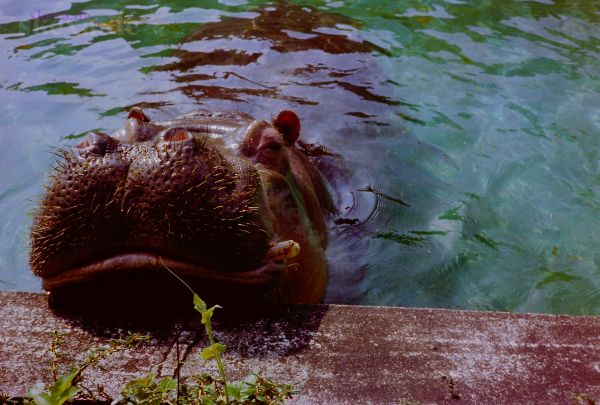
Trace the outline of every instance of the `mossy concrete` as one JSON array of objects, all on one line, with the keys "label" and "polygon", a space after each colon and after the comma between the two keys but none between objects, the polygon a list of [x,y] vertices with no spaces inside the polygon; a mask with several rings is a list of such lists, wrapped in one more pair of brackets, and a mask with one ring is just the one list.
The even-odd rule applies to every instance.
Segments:
[{"label": "mossy concrete", "polygon": [[[442,404],[553,404],[594,403],[600,399],[600,318],[395,308],[326,305],[318,306],[281,306],[239,314],[234,317],[222,318],[228,309],[215,316],[216,337],[229,347],[224,359],[228,372],[234,379],[254,370],[282,382],[293,382],[301,392],[288,403],[301,404],[388,404],[399,403]],[[21,395],[37,381],[52,381],[49,369],[49,348],[55,331],[66,335],[61,349],[63,367],[81,361],[89,350],[110,338],[123,336],[129,324],[57,316],[48,307],[46,294],[0,292],[0,390],[13,395]],[[137,348],[116,354],[96,367],[86,370],[84,385],[93,391],[103,390],[114,397],[126,381],[146,374],[152,369],[163,375],[174,375],[179,360],[184,362],[179,371],[182,376],[212,368],[199,360],[199,349],[207,343],[197,321],[188,321],[157,328],[134,328],[139,332],[151,335],[152,339]]]}]

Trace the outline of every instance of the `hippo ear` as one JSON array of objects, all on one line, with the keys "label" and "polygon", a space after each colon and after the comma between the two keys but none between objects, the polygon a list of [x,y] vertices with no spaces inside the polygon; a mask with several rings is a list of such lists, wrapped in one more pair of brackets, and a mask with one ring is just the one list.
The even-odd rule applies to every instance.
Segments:
[{"label": "hippo ear", "polygon": [[299,136],[300,132],[300,121],[297,115],[293,111],[289,110],[282,110],[275,119],[273,123],[276,129],[282,134],[283,138],[287,145],[291,145],[295,143]]},{"label": "hippo ear", "polygon": [[133,107],[129,110],[127,118],[134,118],[142,122],[150,122],[150,119],[148,118],[140,107],[134,106],[136,107]]}]

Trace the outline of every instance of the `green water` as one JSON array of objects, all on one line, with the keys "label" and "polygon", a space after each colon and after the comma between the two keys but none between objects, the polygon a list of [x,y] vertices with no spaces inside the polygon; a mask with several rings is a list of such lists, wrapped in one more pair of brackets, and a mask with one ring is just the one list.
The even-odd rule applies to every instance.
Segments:
[{"label": "green water", "polygon": [[[23,2],[0,0],[0,219],[0,289],[38,291],[41,283],[29,273],[27,261],[28,230],[35,201],[40,197],[56,148],[70,147],[89,130],[113,131],[122,124],[124,108],[141,104],[153,118],[165,118],[197,108],[246,111],[256,117],[269,118],[285,107],[296,110],[303,121],[303,138],[323,145],[342,156],[329,178],[342,220],[332,227],[329,254],[331,278],[327,301],[377,305],[416,306],[600,315],[600,3],[592,1],[353,1],[313,2],[175,1],[148,5],[139,1]],[[252,23],[272,14],[287,22],[268,31],[251,31]]]}]

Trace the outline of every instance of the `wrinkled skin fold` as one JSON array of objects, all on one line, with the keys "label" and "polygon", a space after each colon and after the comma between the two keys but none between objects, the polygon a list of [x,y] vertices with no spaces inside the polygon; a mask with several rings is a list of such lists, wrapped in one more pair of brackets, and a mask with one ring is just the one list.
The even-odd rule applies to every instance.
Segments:
[{"label": "wrinkled skin fold", "polygon": [[331,200],[320,174],[296,145],[300,132],[300,121],[294,112],[284,110],[271,122],[256,120],[242,113],[219,113],[199,111],[168,121],[152,122],[140,108],[132,108],[123,127],[110,136],[102,133],[91,133],[71,150],[62,152],[63,159],[55,167],[45,194],[36,213],[32,229],[30,263],[33,272],[42,278],[44,288],[57,297],[77,297],[75,301],[90,301],[134,295],[135,291],[151,291],[151,296],[167,297],[167,293],[177,294],[164,267],[168,267],[187,281],[202,294],[214,297],[221,302],[238,301],[297,303],[315,303],[322,300],[327,282],[327,269],[324,251],[327,243],[326,216],[332,209]]}]

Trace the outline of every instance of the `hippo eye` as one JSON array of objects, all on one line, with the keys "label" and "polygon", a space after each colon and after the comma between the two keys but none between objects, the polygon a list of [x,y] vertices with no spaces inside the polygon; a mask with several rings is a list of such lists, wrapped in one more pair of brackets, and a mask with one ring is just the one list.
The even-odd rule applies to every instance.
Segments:
[{"label": "hippo eye", "polygon": [[192,138],[192,135],[184,128],[175,127],[167,130],[163,135],[163,140],[170,142],[178,142],[187,140]]},{"label": "hippo eye", "polygon": [[268,144],[263,147],[266,149],[268,149],[276,152],[281,150],[282,146],[281,143],[273,141],[274,142],[269,142]]}]

